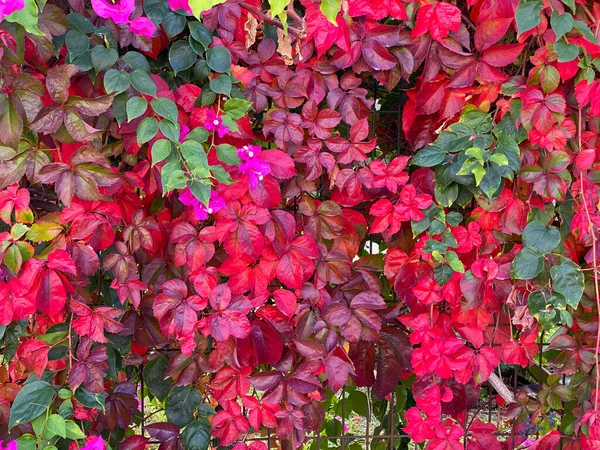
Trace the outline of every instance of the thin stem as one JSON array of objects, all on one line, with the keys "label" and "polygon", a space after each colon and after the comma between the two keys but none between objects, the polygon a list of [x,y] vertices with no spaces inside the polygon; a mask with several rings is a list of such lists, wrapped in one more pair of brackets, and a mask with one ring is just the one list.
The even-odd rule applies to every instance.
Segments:
[{"label": "thin stem", "polygon": [[[592,252],[593,262],[592,264],[596,298],[597,314],[600,314],[600,289],[597,272],[596,238],[584,192],[583,173],[580,173],[580,192],[588,225],[588,231],[590,232],[592,240]],[[598,413],[598,408],[600,384],[600,369],[599,352],[598,350],[600,346],[600,315],[597,329],[595,351],[595,363],[596,367],[595,378],[596,383],[595,390],[595,396],[594,409],[597,415]],[[578,111],[578,151],[582,151],[582,113],[580,108]]]},{"label": "thin stem", "polygon": [[[242,8],[252,13],[265,23],[272,25],[283,30],[284,28],[283,24],[278,20],[272,18],[268,16],[262,11],[254,6],[244,2],[240,3],[240,5]],[[287,26],[288,33],[296,37],[300,36],[300,30],[291,26]]]}]

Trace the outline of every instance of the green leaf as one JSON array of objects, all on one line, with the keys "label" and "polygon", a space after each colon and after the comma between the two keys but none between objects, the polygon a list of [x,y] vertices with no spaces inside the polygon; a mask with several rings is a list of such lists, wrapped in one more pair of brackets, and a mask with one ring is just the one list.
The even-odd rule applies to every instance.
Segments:
[{"label": "green leaf", "polygon": [[80,439],[85,439],[86,435],[84,434],[76,423],[71,420],[66,420],[66,435],[67,439],[75,440]]},{"label": "green leaf", "polygon": [[488,199],[492,199],[497,192],[501,189],[502,185],[502,178],[498,169],[493,164],[487,165],[487,167],[479,185],[479,187]]},{"label": "green leaf", "polygon": [[531,247],[524,247],[517,255],[514,259],[511,267],[512,277],[515,279],[521,279],[525,280],[534,278],[542,271],[544,262],[543,254],[538,249]]},{"label": "green leaf", "polygon": [[210,89],[217,94],[230,95],[232,86],[232,82],[231,77],[225,74],[221,74],[218,78],[214,78],[210,80],[209,85]]},{"label": "green leaf", "polygon": [[164,16],[162,20],[162,25],[169,39],[171,39],[176,36],[180,34],[185,28],[187,22],[185,16],[169,11]]},{"label": "green leaf", "polygon": [[245,116],[252,103],[246,100],[242,99],[235,98],[231,98],[226,101],[224,105],[224,109],[225,113],[231,117],[232,119],[237,120]]},{"label": "green leaf", "polygon": [[579,32],[585,39],[594,44],[597,44],[598,42],[595,36],[585,22],[578,20],[577,20],[573,22],[573,28]]},{"label": "green leaf", "polygon": [[134,51],[128,51],[122,58],[127,65],[133,70],[140,70],[147,73],[150,73],[150,66],[145,56],[138,52]]},{"label": "green leaf", "polygon": [[341,0],[322,0],[321,2],[320,9],[327,18],[329,22],[337,26],[337,16],[341,9]]},{"label": "green leaf", "polygon": [[188,23],[188,28],[189,26],[191,36],[197,41],[201,43],[205,50],[207,49],[212,42],[213,38],[212,33],[203,25],[199,22],[194,21]]},{"label": "green leaf", "polygon": [[179,142],[180,130],[178,123],[173,123],[167,120],[162,120],[159,125],[160,130],[167,138],[173,142],[177,143]]},{"label": "green leaf", "polygon": [[550,273],[551,273],[553,290],[564,296],[568,305],[576,309],[580,301],[583,294],[584,282],[584,276],[579,266],[569,259],[563,258],[561,264],[552,267]]},{"label": "green leaf", "polygon": [[553,92],[557,88],[560,83],[560,73],[554,66],[546,65],[540,74],[540,82],[544,93],[549,93]]},{"label": "green leaf", "polygon": [[163,195],[175,189],[181,189],[185,188],[188,180],[183,171],[180,162],[178,160],[167,163],[163,166],[161,170],[161,180],[163,187]]},{"label": "green leaf", "polygon": [[540,16],[543,5],[543,0],[520,0],[515,13],[515,17],[517,26],[518,34],[521,34],[536,27],[541,21],[541,16]]},{"label": "green leaf", "polygon": [[94,408],[99,409],[103,411],[105,410],[105,403],[107,395],[104,393],[98,393],[92,392],[88,390],[82,386],[77,388],[74,394],[76,400],[84,406],[88,408]]},{"label": "green leaf", "polygon": [[23,28],[28,32],[40,36],[44,36],[44,34],[38,27],[38,6],[35,0],[25,0],[23,8],[5,17],[4,20],[17,23],[23,26]]},{"label": "green leaf", "polygon": [[128,73],[122,70],[111,69],[106,72],[104,76],[104,86],[107,93],[119,93],[124,91],[128,89],[130,85],[130,77]]},{"label": "green leaf", "polygon": [[202,402],[203,398],[201,393],[197,390],[190,386],[174,387],[167,396],[165,412],[168,421],[182,428],[189,424],[193,421],[195,411]]},{"label": "green leaf", "polygon": [[568,62],[573,60],[578,57],[579,53],[579,49],[577,45],[569,43],[561,39],[556,41],[553,45],[553,49],[559,54],[558,62]]},{"label": "green leaf", "polygon": [[159,128],[158,123],[155,118],[151,117],[147,117],[141,121],[136,132],[138,145],[141,145],[151,140],[157,133]]},{"label": "green leaf", "polygon": [[214,6],[225,2],[225,0],[189,0],[189,6],[193,14],[196,18],[200,19],[201,14],[209,10]]},{"label": "green leaf", "polygon": [[225,73],[229,73],[231,65],[231,53],[226,47],[218,46],[209,48],[206,53],[206,61],[210,69],[216,72]]},{"label": "green leaf", "polygon": [[283,13],[287,5],[289,4],[290,0],[269,0],[270,10],[271,16],[273,17],[277,16],[282,13]]},{"label": "green leaf", "polygon": [[489,158],[489,161],[491,161],[495,163],[499,166],[508,166],[509,164],[508,159],[505,154],[499,153],[494,153],[496,154],[492,154]]},{"label": "green leaf", "polygon": [[171,100],[167,98],[162,97],[154,100],[151,103],[152,108],[156,114],[170,121],[174,124],[178,124],[178,112],[177,105]]},{"label": "green leaf", "polygon": [[199,143],[193,140],[186,140],[180,147],[180,151],[185,161],[193,167],[191,168],[202,167],[208,170],[208,161],[206,153],[203,146]]},{"label": "green leaf", "polygon": [[462,262],[454,251],[448,251],[446,254],[446,259],[447,261],[455,272],[464,273],[465,271],[464,266]]},{"label": "green leaf", "polygon": [[446,219],[447,222],[450,226],[455,227],[459,225],[463,220],[463,218],[462,214],[456,211],[452,211],[447,214]]},{"label": "green leaf", "polygon": [[196,198],[202,203],[207,206],[208,206],[210,198],[211,188],[211,184],[207,183],[200,182],[196,180],[192,180],[189,186],[190,190],[194,196]]},{"label": "green leaf", "polygon": [[195,141],[199,143],[203,143],[207,142],[209,135],[208,131],[204,128],[200,127],[197,127],[192,130],[186,135],[186,140],[191,140]]},{"label": "green leaf", "polygon": [[575,0],[562,0],[562,3],[568,6],[572,11],[574,14],[576,11],[576,9]]},{"label": "green leaf", "polygon": [[226,164],[236,166],[240,164],[240,160],[237,154],[237,149],[229,144],[221,144],[217,146],[217,155],[218,159]]},{"label": "green leaf", "polygon": [[37,440],[33,435],[29,434],[24,434],[24,435],[20,437],[17,441],[18,445],[18,450],[37,450]]},{"label": "green leaf", "polygon": [[17,395],[10,409],[10,417],[8,427],[9,430],[15,426],[29,422],[44,413],[50,405],[54,397],[55,392],[51,384],[44,381],[34,381],[24,385]]},{"label": "green leaf", "polygon": [[138,69],[135,69],[130,75],[130,79],[131,83],[135,89],[141,93],[149,95],[156,98],[156,92],[157,90],[156,85],[148,73]]},{"label": "green leaf", "polygon": [[535,247],[543,254],[549,253],[559,246],[561,239],[560,233],[557,228],[548,226],[542,222],[538,221],[531,221],[525,228],[523,232],[523,245],[527,247]]},{"label": "green leaf", "polygon": [[439,286],[444,286],[450,279],[454,273],[454,270],[448,264],[444,263],[435,267],[434,272],[434,276],[435,280]]},{"label": "green leaf", "polygon": [[129,96],[128,92],[122,92],[118,94],[113,98],[113,112],[118,124],[120,125],[127,119],[126,106]]},{"label": "green leaf", "polygon": [[171,153],[172,149],[172,145],[170,141],[165,139],[162,139],[155,142],[152,147],[152,166],[166,159]]},{"label": "green leaf", "polygon": [[210,169],[214,178],[221,183],[224,184],[228,185],[233,183],[233,182],[230,175],[223,167],[219,165],[214,165],[216,166],[210,166]]},{"label": "green leaf", "polygon": [[46,429],[55,436],[59,436],[66,439],[67,433],[66,422],[64,418],[57,414],[53,414],[48,417],[46,424]]},{"label": "green leaf", "polygon": [[192,67],[196,61],[197,55],[186,40],[178,40],[170,47],[168,56],[169,62],[174,71],[175,75]]},{"label": "green leaf", "polygon": [[148,103],[146,99],[142,97],[131,97],[127,102],[126,106],[127,118],[128,121],[131,121],[139,117],[145,113],[148,107]]},{"label": "green leaf", "polygon": [[446,156],[446,151],[434,145],[429,145],[418,152],[412,159],[411,164],[414,165],[424,167],[432,167],[441,164],[445,160]]},{"label": "green leaf", "polygon": [[151,360],[144,366],[143,373],[144,381],[146,384],[148,391],[159,400],[162,401],[166,398],[171,388],[172,382],[171,378],[165,376],[165,375],[169,362],[165,356],[159,356],[156,358]]},{"label": "green leaf", "polygon": [[92,49],[91,54],[91,60],[96,73],[97,74],[111,67],[116,63],[118,58],[118,54],[116,50],[111,48],[107,48],[102,45],[97,45]]},{"label": "green leaf", "polygon": [[72,60],[84,54],[89,50],[90,46],[90,40],[88,36],[82,33],[72,30],[66,34],[65,39],[65,44],[66,44],[69,56]]},{"label": "green leaf", "polygon": [[222,120],[222,124],[228,127],[230,131],[234,133],[238,131],[238,127],[237,124],[230,116],[226,115],[221,115]]},{"label": "green leaf", "polygon": [[207,450],[210,443],[210,431],[211,427],[209,422],[205,419],[200,420],[194,420],[186,427],[182,434],[182,442],[185,450]]},{"label": "green leaf", "polygon": [[551,17],[551,26],[556,36],[556,41],[562,37],[573,29],[573,16],[569,13],[558,14],[558,11],[553,11]]}]

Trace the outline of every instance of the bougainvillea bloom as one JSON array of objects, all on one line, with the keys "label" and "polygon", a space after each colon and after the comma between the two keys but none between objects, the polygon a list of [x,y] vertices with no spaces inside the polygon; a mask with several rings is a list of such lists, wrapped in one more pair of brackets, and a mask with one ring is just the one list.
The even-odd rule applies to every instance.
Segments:
[{"label": "bougainvillea bloom", "polygon": [[0,0],[0,21],[3,20],[7,16],[11,15],[13,12],[18,11],[24,8],[25,4],[24,0]]},{"label": "bougainvillea bloom", "polygon": [[94,11],[102,18],[111,19],[118,24],[125,24],[129,23],[129,19],[135,8],[135,0],[119,0],[118,2],[114,2],[107,0],[91,0]]},{"label": "bougainvillea bloom", "polygon": [[150,39],[157,28],[150,19],[144,17],[140,17],[130,20],[130,16],[134,12],[135,6],[135,0],[121,0],[114,2],[110,0],[92,0],[92,6],[97,15],[106,19],[111,19],[118,24],[128,25],[132,33],[142,36],[146,38]]},{"label": "bougainvillea bloom", "polygon": [[156,27],[153,22],[149,19],[145,17],[138,17],[129,22],[129,28],[131,32],[144,38],[151,39],[156,29]]},{"label": "bougainvillea bloom", "polygon": [[186,13],[191,14],[192,12],[191,8],[189,6],[189,0],[168,0],[168,4],[170,8],[174,11],[180,10],[180,9],[185,11]]},{"label": "bougainvillea bloom", "polygon": [[81,450],[106,450],[106,444],[104,440],[101,436],[93,436],[95,437],[88,438],[87,443],[84,447],[81,448]]},{"label": "bougainvillea bloom", "polygon": [[221,116],[217,116],[215,111],[209,108],[206,112],[206,117],[205,126],[206,130],[216,132],[219,138],[222,138],[229,133],[229,129],[227,126],[223,125],[223,121]]},{"label": "bougainvillea bloom", "polygon": [[209,214],[213,214],[226,207],[225,202],[214,190],[211,194],[208,207],[200,202],[192,193],[190,189],[186,188],[178,197],[183,204],[187,206],[192,206],[197,220],[205,220]]}]

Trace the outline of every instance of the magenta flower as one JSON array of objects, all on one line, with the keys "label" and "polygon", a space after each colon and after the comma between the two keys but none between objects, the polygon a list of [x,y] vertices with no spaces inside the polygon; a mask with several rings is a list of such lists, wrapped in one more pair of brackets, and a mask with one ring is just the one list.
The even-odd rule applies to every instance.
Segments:
[{"label": "magenta flower", "polygon": [[139,17],[132,20],[129,25],[130,29],[132,33],[143,37],[149,39],[151,39],[156,29],[156,27],[153,22],[149,19],[145,17]]},{"label": "magenta flower", "polygon": [[[17,440],[13,440],[8,443],[9,444],[3,445],[0,441],[0,450],[18,450]],[[1,4],[1,0],[0,2]]]},{"label": "magenta flower", "polygon": [[178,197],[182,204],[188,206],[192,206],[197,220],[205,220],[209,214],[213,214],[226,207],[225,202],[214,190],[211,194],[208,207],[200,202],[192,193],[188,186]]},{"label": "magenta flower", "polygon": [[25,5],[23,0],[0,0],[0,21],[14,12],[23,9]]},{"label": "magenta flower", "polygon": [[132,33],[150,39],[156,30],[156,25],[149,19],[141,16],[130,21],[130,17],[135,8],[135,0],[118,0],[118,2],[114,2],[110,0],[92,0],[92,7],[98,16],[107,19],[111,19],[117,24],[124,24],[128,25]]},{"label": "magenta flower", "polygon": [[129,23],[129,16],[133,13],[135,6],[135,0],[121,0],[115,3],[105,0],[92,0],[91,3],[94,10],[100,17],[113,20],[116,24],[125,24]]},{"label": "magenta flower", "polygon": [[249,146],[245,146],[239,149],[237,153],[239,158],[245,161],[256,157],[260,154],[261,150],[262,150],[260,146],[255,145],[251,145]]},{"label": "magenta flower", "polygon": [[189,127],[184,124],[180,124],[180,134],[179,138],[180,142],[184,142],[188,133],[189,133],[190,129]]},{"label": "magenta flower", "polygon": [[180,10],[180,9],[184,10],[187,14],[192,14],[192,10],[189,6],[189,1],[187,0],[168,0],[168,4],[170,8],[174,11]]},{"label": "magenta flower", "polygon": [[249,181],[250,187],[253,191],[258,185],[258,181],[262,181],[266,175],[268,175],[271,171],[269,164],[262,160],[257,158],[253,158],[244,161],[240,164],[239,169],[241,173],[245,174],[249,177]]},{"label": "magenta flower", "polygon": [[217,133],[218,137],[221,138],[228,134],[229,128],[222,124],[222,117],[216,115],[216,112],[208,108],[206,115],[205,129],[209,131],[213,131]]},{"label": "magenta flower", "polygon": [[88,440],[86,445],[79,450],[106,450],[106,444],[102,438],[101,436],[96,436],[92,437],[88,437]]}]

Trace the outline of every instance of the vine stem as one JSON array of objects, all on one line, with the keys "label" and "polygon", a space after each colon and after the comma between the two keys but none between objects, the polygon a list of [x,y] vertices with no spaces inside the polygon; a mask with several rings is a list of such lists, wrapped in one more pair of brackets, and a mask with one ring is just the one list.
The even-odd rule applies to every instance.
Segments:
[{"label": "vine stem", "polygon": [[[596,367],[595,378],[596,384],[595,391],[594,409],[597,415],[599,413],[598,407],[600,384],[600,369],[599,352],[598,350],[600,346],[600,288],[597,273],[597,263],[596,238],[584,192],[583,173],[580,173],[580,192],[588,225],[588,231],[590,232],[592,240],[592,253],[593,261],[592,265],[595,289],[595,293],[598,318],[598,322],[595,349],[595,363]],[[578,149],[580,153],[582,150],[582,115],[581,108],[578,109]]]},{"label": "vine stem", "polygon": [[[244,2],[240,3],[240,7],[250,12],[259,18],[259,19],[268,24],[274,26],[283,30],[284,27],[281,21],[272,18],[267,15],[262,11],[254,6]],[[297,37],[301,34],[299,29],[288,25],[288,33],[296,37]]]}]

